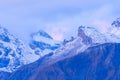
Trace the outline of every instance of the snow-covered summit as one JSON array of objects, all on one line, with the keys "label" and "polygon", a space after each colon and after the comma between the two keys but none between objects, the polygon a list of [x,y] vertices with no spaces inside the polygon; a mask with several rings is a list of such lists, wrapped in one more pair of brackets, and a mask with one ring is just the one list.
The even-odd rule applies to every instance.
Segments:
[{"label": "snow-covered summit", "polygon": [[18,68],[24,65],[34,62],[45,55],[48,54],[59,47],[60,46],[60,42],[53,40],[53,39],[50,35],[45,32],[41,30],[35,33],[34,33],[30,36],[31,38],[30,44],[26,44],[22,41],[20,40],[16,37],[11,34],[10,34],[8,30],[2,27],[0,27],[0,71],[10,72],[14,71]]},{"label": "snow-covered summit", "polygon": [[[37,32],[32,34],[31,37],[32,38],[30,44],[29,44],[32,50],[33,49],[34,50],[36,54],[43,56],[51,52],[59,47],[60,47],[60,42],[55,40],[48,34],[42,30],[41,30]],[[42,54],[41,55],[41,53],[42,53]]]},{"label": "snow-covered summit", "polygon": [[54,52],[52,56],[50,57],[54,60],[52,61],[57,61],[65,58],[68,57],[76,55],[78,53],[80,53],[84,51],[88,48],[96,45],[107,43],[120,43],[120,38],[119,38],[115,35],[114,35],[111,33],[104,33],[104,34],[102,33],[98,30],[93,27],[80,26],[78,29],[78,35],[74,40],[67,43],[56,50]]},{"label": "snow-covered summit", "polygon": [[[100,32],[100,31],[92,27],[80,26],[78,30],[78,35],[81,35],[80,33],[82,32],[82,37],[85,37],[84,41],[88,41],[88,38],[85,37],[86,36],[89,37],[89,40],[91,38],[92,43],[109,43],[112,42],[112,43],[115,42],[116,43],[116,42],[120,42],[120,38],[117,38],[117,36],[113,35],[111,33],[105,33],[104,34]],[[84,34],[84,35],[83,35]],[[87,40],[86,39],[87,39]]]},{"label": "snow-covered summit", "polygon": [[2,27],[0,27],[0,71],[2,71],[11,72],[15,70],[19,67],[23,65],[28,64],[37,60],[38,58],[39,60],[39,56],[34,54],[32,49],[28,48],[30,47],[25,44],[20,40],[8,32],[8,30]]}]

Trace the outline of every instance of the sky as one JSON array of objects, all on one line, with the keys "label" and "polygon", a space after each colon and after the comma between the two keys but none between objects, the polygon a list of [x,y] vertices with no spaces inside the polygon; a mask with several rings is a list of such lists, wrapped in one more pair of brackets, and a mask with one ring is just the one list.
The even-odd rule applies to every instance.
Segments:
[{"label": "sky", "polygon": [[105,32],[110,25],[111,25],[112,21],[119,17],[120,17],[120,0],[77,0],[0,0],[0,25],[8,29],[11,33],[24,40],[27,41],[29,38],[30,33],[36,32],[42,29],[43,30],[50,34],[55,40],[59,40],[61,41],[66,38],[70,38],[71,36],[75,36],[77,33],[77,28],[81,25],[94,27],[98,29],[102,32]]}]

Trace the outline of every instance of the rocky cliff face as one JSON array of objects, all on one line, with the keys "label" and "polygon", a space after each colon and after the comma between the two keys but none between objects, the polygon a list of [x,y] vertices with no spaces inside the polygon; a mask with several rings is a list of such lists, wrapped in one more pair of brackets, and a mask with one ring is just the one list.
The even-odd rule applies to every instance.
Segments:
[{"label": "rocky cliff face", "polygon": [[82,38],[82,42],[87,45],[90,44],[92,44],[92,38],[86,35],[84,31],[85,30],[80,29],[83,28],[84,28],[84,26],[80,26],[78,29],[78,37],[81,37]]},{"label": "rocky cliff face", "polygon": [[114,21],[113,22],[111,25],[115,27],[120,27],[120,18],[118,18]]},{"label": "rocky cliff face", "polygon": [[120,18],[118,18],[114,21],[113,22],[111,25],[111,27],[108,31],[108,33],[110,33],[112,35],[118,37],[116,38],[120,38]]}]

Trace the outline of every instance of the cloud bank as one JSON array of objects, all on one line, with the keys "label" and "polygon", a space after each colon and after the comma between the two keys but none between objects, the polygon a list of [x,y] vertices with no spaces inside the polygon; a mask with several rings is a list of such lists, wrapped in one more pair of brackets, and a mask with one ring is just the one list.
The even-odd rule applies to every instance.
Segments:
[{"label": "cloud bank", "polygon": [[14,33],[16,35],[22,39],[26,40],[27,41],[31,32],[35,32],[39,30],[40,29],[42,29],[49,33],[54,39],[58,40],[62,40],[65,38],[76,35],[78,26],[83,25],[88,26],[92,26],[96,28],[102,30],[100,31],[105,32],[110,25],[112,21],[116,19],[118,17],[120,17],[120,10],[119,6],[120,2],[119,0],[98,0],[100,1],[92,0],[43,0],[45,1],[37,0],[0,0],[0,24],[4,27],[8,28],[10,32]]}]

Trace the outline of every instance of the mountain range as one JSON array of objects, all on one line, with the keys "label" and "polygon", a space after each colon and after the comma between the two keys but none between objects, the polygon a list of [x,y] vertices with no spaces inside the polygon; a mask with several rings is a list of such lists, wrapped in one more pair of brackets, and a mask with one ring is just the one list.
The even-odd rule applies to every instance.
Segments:
[{"label": "mountain range", "polygon": [[8,32],[8,30],[2,27],[0,27],[0,71],[11,72],[15,71],[17,68],[22,66],[33,62],[37,60],[41,57],[51,52],[56,49],[60,46],[60,42],[53,40],[51,36],[49,36],[46,32],[42,31],[42,30],[36,33],[32,33],[30,37],[31,37],[31,39],[29,43],[30,44],[26,44],[22,41]]},{"label": "mountain range", "polygon": [[60,42],[53,39],[50,35],[45,32],[41,30],[37,32],[30,35],[31,39],[29,43],[30,44],[26,44],[8,32],[6,28],[0,27],[0,76],[0,80],[120,80],[120,58],[119,60],[120,54],[120,18],[112,22],[111,27],[106,33],[102,33],[98,30],[92,27],[80,26],[79,25],[77,37],[71,39],[66,42],[66,39],[64,42]]}]

